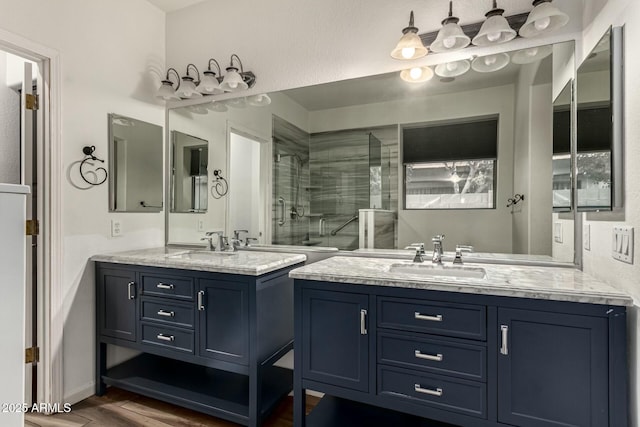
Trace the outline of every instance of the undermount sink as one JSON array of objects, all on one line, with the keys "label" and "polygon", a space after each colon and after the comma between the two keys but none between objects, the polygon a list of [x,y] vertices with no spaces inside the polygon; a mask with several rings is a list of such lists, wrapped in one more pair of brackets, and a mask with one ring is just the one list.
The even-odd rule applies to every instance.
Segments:
[{"label": "undermount sink", "polygon": [[484,268],[476,267],[471,267],[456,265],[442,265],[432,264],[410,263],[400,263],[396,264],[392,264],[389,269],[390,272],[425,276],[432,277],[452,277],[465,278],[486,279],[486,272]]},{"label": "undermount sink", "polygon": [[219,252],[213,251],[193,251],[189,252],[169,255],[167,255],[166,258],[176,259],[195,260],[210,260],[220,258],[222,257],[237,256],[237,252],[229,252],[223,251]]}]

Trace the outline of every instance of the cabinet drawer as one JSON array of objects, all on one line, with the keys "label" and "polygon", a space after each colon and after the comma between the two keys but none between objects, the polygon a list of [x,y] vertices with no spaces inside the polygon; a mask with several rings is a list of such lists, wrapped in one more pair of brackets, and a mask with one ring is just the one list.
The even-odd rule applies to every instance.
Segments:
[{"label": "cabinet drawer", "polygon": [[440,335],[480,340],[486,340],[486,310],[484,306],[478,306],[462,304],[446,303],[398,298],[380,297],[378,301],[378,327],[412,331]]},{"label": "cabinet drawer", "polygon": [[148,324],[142,324],[142,343],[157,346],[173,350],[189,353],[194,353],[194,333],[191,331],[179,330],[174,328],[163,326],[159,326]]},{"label": "cabinet drawer", "polygon": [[378,367],[378,395],[402,400],[408,403],[429,406],[444,410],[456,412],[477,417],[486,418],[486,384],[453,378],[414,372],[405,370],[383,367]]},{"label": "cabinet drawer", "polygon": [[165,322],[168,324],[184,327],[193,328],[194,324],[194,307],[188,307],[170,303],[168,302],[161,302],[146,300],[142,300],[142,319],[156,321]]},{"label": "cabinet drawer", "polygon": [[411,369],[415,368],[437,374],[450,375],[477,381],[486,381],[486,348],[481,346],[409,335],[402,335],[382,332],[378,334],[378,349],[377,354],[378,362]]},{"label": "cabinet drawer", "polygon": [[193,279],[185,277],[181,277],[158,275],[152,275],[142,274],[143,295],[160,296],[167,296],[187,300],[194,300],[194,286]]}]

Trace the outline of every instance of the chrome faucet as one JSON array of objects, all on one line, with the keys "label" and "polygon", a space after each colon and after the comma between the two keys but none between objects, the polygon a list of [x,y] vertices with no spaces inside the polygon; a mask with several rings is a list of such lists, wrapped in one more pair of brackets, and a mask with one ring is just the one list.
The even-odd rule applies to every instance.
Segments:
[{"label": "chrome faucet", "polygon": [[256,243],[260,240],[259,239],[251,237],[247,237],[245,240],[245,247],[249,247],[251,241],[255,241]]},{"label": "chrome faucet", "polygon": [[471,252],[475,251],[473,246],[465,245],[456,245],[455,257],[453,261],[453,264],[463,264],[462,257],[462,253],[465,252]]},{"label": "chrome faucet", "polygon": [[442,241],[444,240],[445,236],[444,234],[440,235],[437,235],[432,238],[432,242],[434,246],[432,260],[433,263],[438,264],[442,264],[442,257],[444,252],[443,247]]},{"label": "chrome faucet", "polygon": [[[213,251],[217,251],[217,252],[225,250],[224,239],[225,239],[223,231],[209,231],[205,233],[205,237],[201,238],[201,240],[207,240],[207,250]],[[217,244],[213,244],[214,235],[217,236]]]},{"label": "chrome faucet", "polygon": [[234,230],[233,233],[233,237],[231,240],[231,247],[233,251],[237,251],[243,244],[244,243],[240,236],[241,233],[248,233],[248,230]]},{"label": "chrome faucet", "polygon": [[419,243],[417,247],[415,248],[416,250],[415,255],[413,261],[415,263],[420,263],[424,261],[423,255],[424,256],[425,254],[424,243]]}]

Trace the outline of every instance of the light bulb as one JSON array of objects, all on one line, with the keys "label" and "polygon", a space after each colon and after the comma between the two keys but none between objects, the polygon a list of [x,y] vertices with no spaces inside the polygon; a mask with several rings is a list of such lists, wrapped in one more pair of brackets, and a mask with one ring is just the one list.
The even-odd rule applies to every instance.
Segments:
[{"label": "light bulb", "polygon": [[415,67],[410,70],[410,77],[415,80],[419,79],[422,75],[423,71],[422,68],[418,67]]},{"label": "light bulb", "polygon": [[487,39],[491,42],[495,42],[499,40],[501,36],[501,32],[493,32],[487,34]]},{"label": "light bulb", "polygon": [[406,59],[411,59],[415,54],[416,49],[413,47],[404,47],[406,48],[402,48],[401,53],[402,57]]},{"label": "light bulb", "polygon": [[484,59],[485,65],[490,66],[496,63],[497,59],[497,57],[493,55],[489,56],[486,56]]},{"label": "light bulb", "polygon": [[538,31],[542,31],[548,28],[551,22],[551,18],[549,17],[545,17],[539,19],[534,22],[534,26]]},{"label": "light bulb", "polygon": [[445,48],[450,49],[454,47],[456,43],[456,39],[453,37],[448,37],[443,40],[443,44]]},{"label": "light bulb", "polygon": [[229,87],[232,89],[236,89],[238,85],[238,83],[234,81],[230,81],[232,82],[229,82]]},{"label": "light bulb", "polygon": [[457,70],[458,66],[458,62],[451,62],[446,64],[446,69],[451,72]]},{"label": "light bulb", "polygon": [[526,55],[530,57],[535,57],[538,53],[538,48],[530,48],[525,51]]}]

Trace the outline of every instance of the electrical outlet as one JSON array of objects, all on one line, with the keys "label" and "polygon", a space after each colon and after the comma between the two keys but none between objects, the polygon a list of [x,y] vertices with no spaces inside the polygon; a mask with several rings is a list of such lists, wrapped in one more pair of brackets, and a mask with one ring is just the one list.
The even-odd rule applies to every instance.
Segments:
[{"label": "electrical outlet", "polygon": [[117,237],[122,235],[122,224],[121,220],[112,219],[111,222],[111,236],[113,237]]},{"label": "electrical outlet", "polygon": [[561,222],[558,222],[554,223],[554,241],[557,243],[562,243],[563,241],[562,224]]},{"label": "electrical outlet", "polygon": [[197,222],[197,231],[201,232],[205,230],[205,223],[204,219],[198,219]]},{"label": "electrical outlet", "polygon": [[613,228],[612,255],[613,258],[633,265],[633,227],[625,226],[617,226]]},{"label": "electrical outlet", "polygon": [[585,250],[590,250],[590,224],[585,224],[583,227],[583,246]]}]

